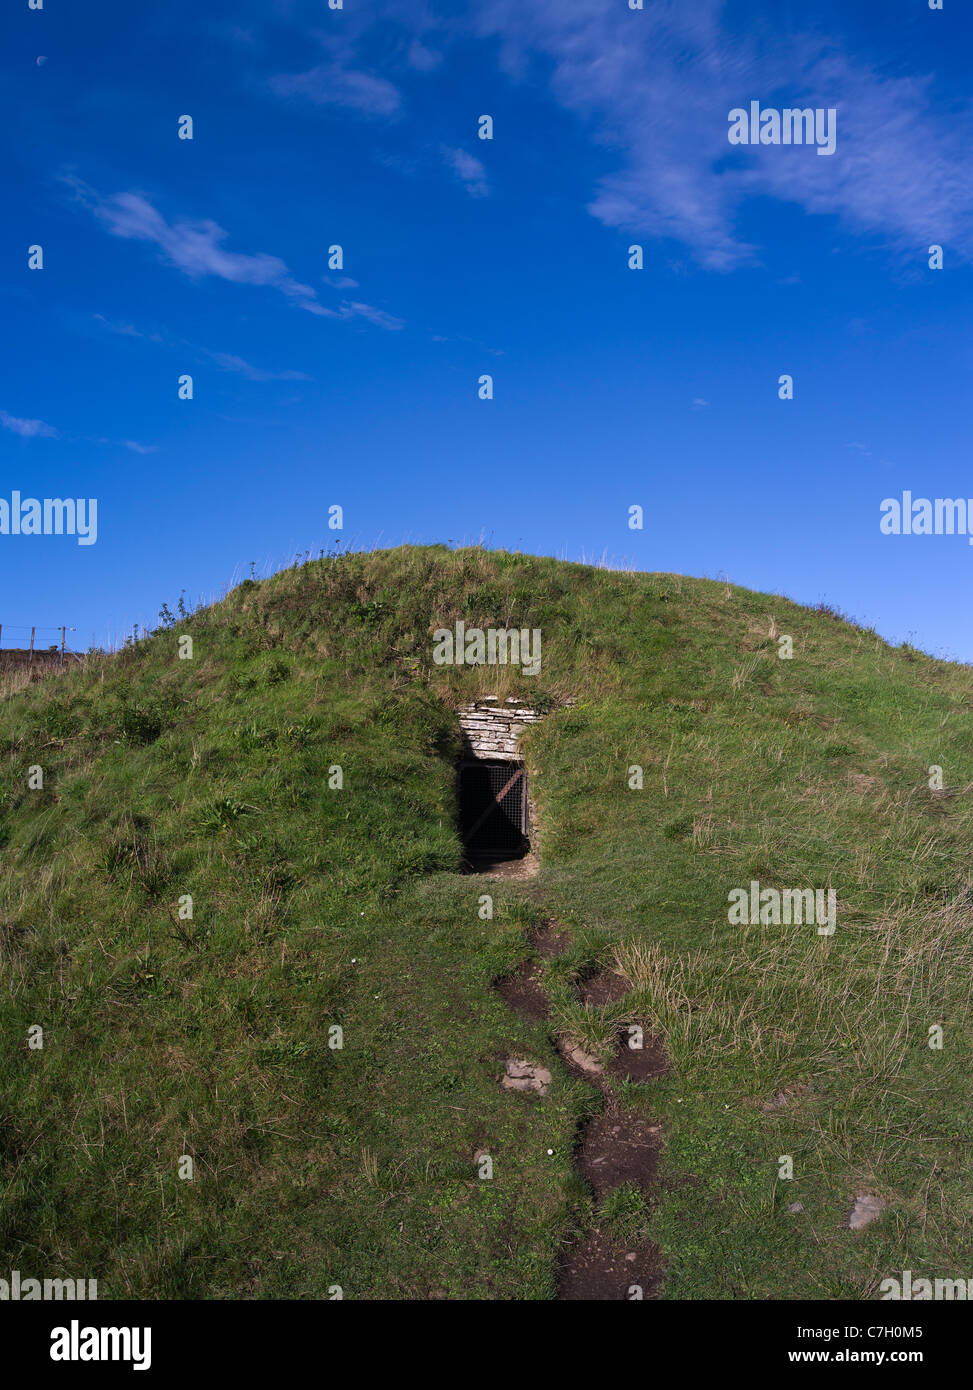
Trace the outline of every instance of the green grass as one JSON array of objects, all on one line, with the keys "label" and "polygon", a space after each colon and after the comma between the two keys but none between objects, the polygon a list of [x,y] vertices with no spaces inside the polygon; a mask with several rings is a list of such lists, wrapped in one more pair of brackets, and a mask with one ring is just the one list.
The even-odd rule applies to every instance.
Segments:
[{"label": "green grass", "polygon": [[[548,1029],[513,1016],[490,986],[525,954],[528,930],[552,913],[573,929],[570,954],[546,967],[555,1027],[604,1049],[619,1023],[634,1019],[664,1037],[672,1071],[648,1088],[624,1087],[622,1101],[664,1125],[658,1199],[614,1193],[604,1217],[626,1239],[648,1234],[665,1252],[667,1298],[874,1297],[879,1279],[906,1269],[947,1278],[973,1275],[972,993],[973,687],[971,673],[784,599],[677,576],[622,574],[519,555],[428,547],[324,559],[236,589],[223,601],[119,653],[25,687],[0,704],[0,1026],[0,1272],[98,1278],[101,1297],[327,1297],[335,1284],[350,1298],[550,1298],[559,1245],[591,1218],[590,1199],[571,1167],[576,1128],[598,1098],[561,1066]],[[479,693],[521,694],[549,713],[522,740],[537,809],[541,872],[528,884],[462,877],[454,817],[455,706]],[[433,666],[431,631],[463,617],[468,625],[541,628],[543,671]],[[730,926],[726,894],[754,878],[775,887],[834,887],[840,908],[834,938],[806,926]],[[626,1000],[600,1013],[578,1005],[571,981],[598,962],[617,964],[632,986]],[[545,1099],[499,1090],[504,1057],[532,1056],[555,1074]],[[860,1233],[842,1228],[854,1194],[868,1189],[890,1202],[881,1220]],[[494,1158],[494,1179],[479,1180],[472,1156],[483,1148]],[[777,634],[794,636],[794,660],[778,660]],[[929,765],[944,767],[945,791],[928,789]],[[793,1156],[794,1180],[777,1179],[779,1156]],[[630,765],[644,768],[644,790],[628,790]],[[193,635],[193,659],[177,659],[180,635]],[[494,895],[494,919],[477,914],[482,892]],[[926,1046],[932,1024],[945,1030],[941,1052]],[[45,1029],[42,1051],[26,1045],[33,1024]],[[182,1154],[196,1163],[192,1182],[177,1175]]]}]

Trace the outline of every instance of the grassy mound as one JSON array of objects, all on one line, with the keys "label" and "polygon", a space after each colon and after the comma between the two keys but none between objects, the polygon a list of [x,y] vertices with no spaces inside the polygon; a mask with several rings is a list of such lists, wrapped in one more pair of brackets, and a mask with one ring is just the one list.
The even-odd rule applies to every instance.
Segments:
[{"label": "grassy mound", "polygon": [[[491,986],[526,955],[528,930],[553,914],[572,929],[572,950],[547,968],[555,1027],[604,1052],[620,1024],[634,1020],[663,1037],[672,1066],[663,1082],[623,1088],[625,1104],[662,1123],[665,1147],[657,1202],[622,1190],[607,1215],[626,1235],[649,1234],[664,1250],[667,1297],[874,1297],[879,1279],[900,1271],[966,1277],[970,1260],[973,901],[969,879],[973,738],[972,674],[783,599],[678,576],[622,574],[519,555],[429,547],[329,558],[237,587],[225,600],[119,653],[33,685],[0,704],[0,1026],[0,1267],[34,1277],[97,1277],[100,1297],[326,1297],[339,1285],[347,1298],[549,1298],[560,1245],[591,1218],[590,1196],[572,1171],[572,1142],[594,1093],[562,1066],[546,1028],[512,1015]],[[455,818],[456,704],[481,693],[526,695],[546,715],[522,740],[537,809],[541,872],[527,884],[462,876]],[[455,623],[542,629],[543,670],[530,679],[513,667],[435,667],[431,630]],[[780,888],[834,888],[839,908],[833,937],[806,925],[730,925],[727,894],[754,881]],[[503,1093],[497,1083],[507,1056],[535,1058],[555,1074],[546,1098]],[[631,986],[619,1005],[581,1006],[573,982],[603,963],[616,966]],[[880,1194],[890,1208],[864,1232],[843,1228],[854,1195]],[[472,1155],[483,1148],[494,1158],[494,1179],[479,1180]],[[793,637],[793,660],[779,659],[779,635]],[[929,789],[929,766],[943,767],[943,790]]]}]

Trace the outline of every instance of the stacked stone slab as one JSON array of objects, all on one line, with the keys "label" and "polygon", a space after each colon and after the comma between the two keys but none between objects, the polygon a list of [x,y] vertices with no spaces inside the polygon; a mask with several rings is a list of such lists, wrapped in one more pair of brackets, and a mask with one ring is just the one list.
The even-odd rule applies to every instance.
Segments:
[{"label": "stacked stone slab", "polygon": [[470,755],[479,759],[517,758],[517,743],[528,724],[536,722],[542,717],[513,696],[502,703],[497,697],[486,697],[460,708],[459,721]]}]

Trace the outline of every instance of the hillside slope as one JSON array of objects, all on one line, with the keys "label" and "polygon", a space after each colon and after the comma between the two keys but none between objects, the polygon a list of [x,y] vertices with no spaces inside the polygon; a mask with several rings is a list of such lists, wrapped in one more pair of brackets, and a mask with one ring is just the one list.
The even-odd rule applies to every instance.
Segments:
[{"label": "hillside slope", "polygon": [[[973,908],[968,869],[973,781],[972,674],[780,598],[676,576],[617,573],[503,552],[412,548],[320,560],[235,589],[226,599],[128,649],[36,685],[0,705],[0,1026],[1,1267],[35,1275],[98,1278],[100,1297],[326,1297],[337,1284],[348,1298],[550,1298],[562,1244],[591,1218],[591,1197],[572,1169],[572,1143],[593,1092],[561,1065],[547,1028],[511,1014],[491,985],[525,956],[528,931],[552,915],[571,929],[571,951],[546,970],[555,1027],[604,1052],[619,1021],[636,1020],[665,1041],[670,1074],[650,1087],[625,1087],[623,1103],[664,1126],[658,1199],[624,1192],[608,1214],[626,1238],[645,1233],[663,1249],[667,1298],[874,1297],[879,1279],[905,1269],[947,1277],[973,1274],[971,1139]],[[541,872],[527,884],[463,876],[455,822],[456,705],[479,693],[523,695],[547,715],[522,740],[537,809]],[[541,629],[543,668],[434,666],[432,630],[455,623]],[[727,896],[751,884],[836,890],[837,930],[825,937],[811,925],[733,925]],[[600,1009],[580,1005],[572,982],[602,962],[617,965],[631,989],[623,1001]],[[537,1058],[555,1077],[544,1100],[499,1089],[508,1056]],[[889,1207],[866,1231],[844,1228],[853,1197],[879,1194]],[[485,1146],[495,1158],[495,1178],[479,1182],[471,1156]],[[478,899],[493,894],[494,920],[480,920]],[[793,659],[779,659],[779,635],[793,637]],[[930,765],[943,768],[943,790],[929,789]]]}]

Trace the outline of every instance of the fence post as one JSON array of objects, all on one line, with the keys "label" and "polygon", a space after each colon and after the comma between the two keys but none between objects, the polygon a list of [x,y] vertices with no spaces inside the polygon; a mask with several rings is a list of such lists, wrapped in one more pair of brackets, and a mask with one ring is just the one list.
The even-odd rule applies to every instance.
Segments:
[{"label": "fence post", "polygon": [[29,666],[32,666],[34,650],[35,632],[35,627],[31,627],[30,653],[29,660]]},{"label": "fence post", "polygon": [[66,626],[62,626],[62,638],[60,660],[60,664],[63,668],[65,654]]}]

